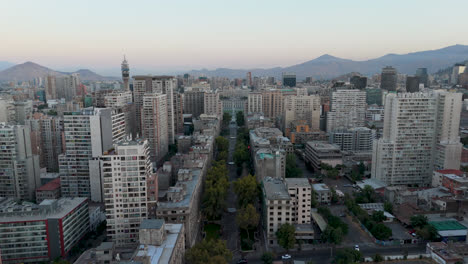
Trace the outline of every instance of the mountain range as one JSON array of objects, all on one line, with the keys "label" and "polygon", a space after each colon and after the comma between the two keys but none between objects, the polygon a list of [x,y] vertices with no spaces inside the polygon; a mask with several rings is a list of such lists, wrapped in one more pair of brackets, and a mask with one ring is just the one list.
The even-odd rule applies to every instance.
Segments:
[{"label": "mountain range", "polygon": [[84,81],[104,81],[117,80],[120,78],[114,77],[110,77],[102,76],[91,71],[87,69],[81,69],[77,71],[73,72],[62,72],[51,69],[33,62],[27,62],[15,65],[4,70],[0,71],[0,81],[27,81],[32,80],[38,77],[43,77],[50,74],[57,76],[69,75],[73,73],[80,73],[80,79]]},{"label": "mountain range", "polygon": [[433,73],[441,69],[449,67],[458,62],[468,59],[468,45],[455,45],[435,50],[423,51],[405,54],[388,54],[378,58],[362,61],[357,61],[335,57],[327,54],[321,56],[315,59],[299,64],[286,67],[279,67],[264,69],[236,69],[220,68],[213,70],[201,69],[203,70],[194,70],[188,73],[195,76],[222,76],[232,78],[245,78],[247,72],[251,71],[253,76],[273,76],[280,79],[282,72],[291,72],[295,73],[299,81],[309,76],[318,79],[329,79],[352,72],[358,72],[366,76],[370,76],[377,73],[380,73],[382,68],[386,66],[392,66],[396,68],[399,73],[410,74],[415,74],[417,68],[426,67],[429,73]]},{"label": "mountain range", "polygon": [[[252,72],[252,76],[273,76],[280,79],[283,72],[291,72],[296,73],[298,80],[302,80],[309,76],[318,79],[331,79],[354,72],[360,73],[361,75],[368,76],[381,72],[381,69],[386,66],[392,66],[396,68],[399,73],[410,74],[415,74],[417,68],[426,67],[429,73],[434,73],[440,70],[453,66],[455,63],[468,60],[468,45],[455,45],[444,48],[417,52],[405,54],[388,54],[378,58],[362,61],[358,61],[340,58],[326,54],[312,60],[299,64],[286,67],[243,69],[238,69],[220,68],[213,70],[202,69],[189,71],[189,74],[196,76],[216,76],[234,78],[245,78],[247,72]],[[54,70],[40,65],[33,62],[28,62],[16,65],[5,61],[0,61],[0,81],[26,81],[31,80],[37,77],[43,77],[48,74],[61,75],[75,73],[80,73],[80,76],[83,81],[96,81],[119,80],[119,77],[108,77],[100,75],[88,69],[83,69],[73,72],[63,72]],[[178,72],[181,74],[186,72]]]}]

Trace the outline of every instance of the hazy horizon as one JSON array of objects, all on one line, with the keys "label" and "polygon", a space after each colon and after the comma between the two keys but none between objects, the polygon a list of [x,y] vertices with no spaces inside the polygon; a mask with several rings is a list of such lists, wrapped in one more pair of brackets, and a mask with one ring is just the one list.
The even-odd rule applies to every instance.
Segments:
[{"label": "hazy horizon", "polygon": [[468,35],[462,30],[467,24],[464,11],[468,9],[468,1],[374,1],[366,0],[356,3],[342,0],[333,2],[297,1],[290,3],[279,1],[238,1],[234,2],[216,1],[179,1],[175,3],[163,1],[141,1],[137,3],[121,1],[29,1],[8,1],[7,10],[0,18],[2,45],[0,49],[0,60],[15,63],[32,61],[50,68],[63,71],[84,68],[88,68],[105,75],[118,75],[122,56],[126,54],[131,68],[137,71],[166,72],[198,69],[233,68],[237,69],[281,67],[298,64],[326,54],[346,59],[365,60],[380,57],[389,53],[404,54],[419,51],[437,49],[457,44],[468,44]]}]

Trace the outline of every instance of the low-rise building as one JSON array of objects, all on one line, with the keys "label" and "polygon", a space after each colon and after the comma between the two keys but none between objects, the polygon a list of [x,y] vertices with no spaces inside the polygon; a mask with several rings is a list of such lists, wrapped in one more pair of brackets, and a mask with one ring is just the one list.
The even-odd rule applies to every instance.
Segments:
[{"label": "low-rise building", "polygon": [[139,262],[146,264],[153,263],[182,264],[185,250],[184,224],[167,224],[161,219],[149,219],[141,222],[139,234],[140,241],[140,245],[132,261]]},{"label": "low-rise building", "polygon": [[255,172],[256,177],[259,182],[266,177],[278,178],[282,179],[285,178],[286,156],[286,152],[282,149],[277,150],[266,148],[262,148],[253,152],[253,160]]},{"label": "low-rise building", "polygon": [[36,199],[37,203],[39,203],[47,199],[57,199],[61,197],[60,178],[55,178],[55,179],[43,185],[36,190]]},{"label": "low-rise building", "polygon": [[321,141],[311,141],[307,142],[305,152],[305,161],[311,165],[315,170],[319,170],[322,163],[329,165],[333,167],[337,165],[341,165],[343,163],[342,158],[342,154],[340,150],[339,146],[325,142]]},{"label": "low-rise building", "polygon": [[80,241],[89,230],[89,216],[87,198],[62,198],[58,200],[44,200],[40,205],[24,202],[20,204],[13,199],[2,198],[0,201],[0,248],[3,263],[26,263],[30,262],[34,263],[50,261],[59,258],[65,258],[70,250]]},{"label": "low-rise building", "polygon": [[315,194],[315,197],[318,203],[319,202],[321,204],[330,204],[331,202],[331,196],[332,196],[330,188],[325,184],[320,184],[322,183],[318,184],[313,184],[312,187]]},{"label": "low-rise building", "polygon": [[[311,185],[307,178],[286,178],[285,181],[291,200],[293,206],[292,211],[293,220],[299,224],[311,224]],[[305,226],[301,231],[306,232],[307,228]]]}]

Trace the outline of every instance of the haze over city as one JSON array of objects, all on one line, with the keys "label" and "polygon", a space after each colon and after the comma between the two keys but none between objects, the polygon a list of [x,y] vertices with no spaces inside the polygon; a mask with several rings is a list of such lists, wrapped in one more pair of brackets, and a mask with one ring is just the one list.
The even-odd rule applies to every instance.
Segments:
[{"label": "haze over city", "polygon": [[[186,71],[193,69],[226,67],[231,68],[245,68],[287,66],[300,63],[327,54],[347,59],[362,60],[379,57],[389,53],[403,54],[416,51],[436,49],[455,44],[468,44],[468,34],[462,34],[468,2],[463,0],[445,1],[290,1],[170,1],[34,1],[6,1],[2,4],[7,7],[0,17],[0,32],[2,43],[0,50],[0,60],[16,63],[31,61],[59,70],[75,70],[79,68],[89,68],[105,75],[117,76],[122,54],[126,54],[138,72],[163,72]],[[451,12],[442,12],[448,5]]]}]

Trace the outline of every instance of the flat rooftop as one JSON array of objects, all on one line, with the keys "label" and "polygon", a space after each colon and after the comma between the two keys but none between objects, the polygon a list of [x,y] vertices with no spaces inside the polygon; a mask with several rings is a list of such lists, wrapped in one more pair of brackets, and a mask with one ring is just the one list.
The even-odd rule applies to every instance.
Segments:
[{"label": "flat rooftop", "polygon": [[288,188],[293,187],[311,187],[311,185],[309,182],[308,178],[286,178],[285,181]]},{"label": "flat rooftop", "polygon": [[165,263],[169,263],[173,251],[176,245],[177,239],[180,234],[182,230],[183,224],[166,224],[164,227],[167,234],[166,238],[160,246],[146,245],[140,245],[138,250],[134,258],[134,260],[138,261],[142,258],[149,258],[149,263],[154,264]]},{"label": "flat rooftop", "polygon": [[157,211],[164,210],[169,208],[188,207],[189,207],[194,193],[195,187],[196,187],[201,176],[201,170],[197,169],[191,169],[192,176],[192,180],[186,181],[184,181],[180,182],[186,184],[186,194],[182,200],[177,202],[173,202],[169,201],[165,202],[159,202],[158,205]]},{"label": "flat rooftop", "polygon": [[322,183],[317,183],[319,184],[313,184],[312,186],[315,192],[316,191],[330,191],[330,189],[326,184]]},{"label": "flat rooftop", "polygon": [[267,177],[262,181],[265,194],[265,195],[268,200],[289,200],[291,199],[286,187],[285,183],[280,179],[273,178],[269,177]]},{"label": "flat rooftop", "polygon": [[310,141],[306,143],[308,145],[317,151],[340,151],[340,147],[334,144],[331,144],[327,142],[323,141]]},{"label": "flat rooftop", "polygon": [[164,226],[164,220],[162,219],[143,219],[140,225],[140,229],[159,229]]},{"label": "flat rooftop", "polygon": [[437,230],[438,231],[458,230],[465,230],[468,228],[457,221],[439,221],[437,222],[429,222],[429,224],[433,225]]}]

